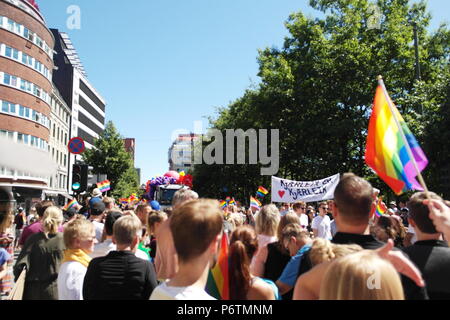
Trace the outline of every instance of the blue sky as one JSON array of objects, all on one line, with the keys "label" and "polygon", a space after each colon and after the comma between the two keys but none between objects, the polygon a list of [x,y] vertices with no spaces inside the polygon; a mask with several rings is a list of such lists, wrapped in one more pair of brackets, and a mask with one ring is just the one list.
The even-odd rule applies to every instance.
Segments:
[{"label": "blue sky", "polygon": [[[139,0],[132,1],[103,0],[37,0],[49,27],[59,29],[68,33],[84,65],[90,81],[107,101],[107,120],[112,120],[123,136],[136,138],[136,167],[142,168],[141,183],[154,176],[164,174],[168,169],[168,149],[171,144],[173,131],[179,129],[194,130],[194,121],[203,120],[205,128],[207,124],[206,117],[216,115],[216,107],[224,107],[242,95],[245,89],[258,80],[257,50],[266,47],[281,47],[287,33],[284,24],[290,13],[298,11],[314,16],[316,12],[309,7],[307,0]],[[443,21],[450,22],[450,0],[429,0],[429,8],[434,17],[432,26],[433,30]],[[66,25],[69,15],[66,11],[70,5],[78,5],[81,10],[81,29],[69,30]]]}]

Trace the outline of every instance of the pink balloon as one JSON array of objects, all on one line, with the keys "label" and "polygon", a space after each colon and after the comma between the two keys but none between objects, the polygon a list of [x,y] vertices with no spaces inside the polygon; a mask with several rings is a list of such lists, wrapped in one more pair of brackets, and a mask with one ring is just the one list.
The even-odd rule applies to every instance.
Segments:
[{"label": "pink balloon", "polygon": [[171,171],[167,172],[164,176],[166,177],[173,178],[178,180],[180,177],[179,173],[175,171]]}]

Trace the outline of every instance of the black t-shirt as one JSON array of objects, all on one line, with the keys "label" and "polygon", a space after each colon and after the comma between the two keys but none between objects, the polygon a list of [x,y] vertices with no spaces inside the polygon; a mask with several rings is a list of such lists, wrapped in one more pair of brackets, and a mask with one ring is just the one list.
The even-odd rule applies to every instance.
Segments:
[{"label": "black t-shirt", "polygon": [[[268,254],[266,261],[263,278],[271,280],[275,282],[278,280],[287,264],[291,258],[288,252],[283,251],[281,247],[279,241],[274,243],[267,244]],[[293,293],[293,289],[288,292],[282,296],[282,300],[292,300]]]},{"label": "black t-shirt", "polygon": [[[332,240],[333,243],[338,244],[355,244],[360,245],[363,249],[374,250],[384,247],[385,243],[378,240],[371,235],[367,235],[353,234],[338,232]],[[406,300],[427,300],[428,296],[426,288],[421,288],[416,285],[411,279],[403,275],[401,275],[402,284],[404,289],[405,297]],[[399,249],[394,248],[395,251]]]},{"label": "black t-shirt", "polygon": [[135,254],[129,251],[112,251],[106,256],[93,259],[89,265],[85,277],[83,287],[83,298],[86,300],[148,300],[152,292],[157,285],[156,273],[152,264],[148,261],[136,257]]},{"label": "black t-shirt", "polygon": [[355,244],[359,245],[364,249],[374,250],[382,247],[386,244],[382,242],[371,235],[366,235],[354,234],[338,232],[332,240],[333,243],[338,244]]},{"label": "black t-shirt", "polygon": [[422,273],[422,275],[426,284],[429,297],[433,300],[450,299],[450,276],[449,272],[450,268],[450,249],[445,241],[435,240],[429,240],[425,241],[418,241],[413,245],[403,249],[403,250],[416,265]]}]

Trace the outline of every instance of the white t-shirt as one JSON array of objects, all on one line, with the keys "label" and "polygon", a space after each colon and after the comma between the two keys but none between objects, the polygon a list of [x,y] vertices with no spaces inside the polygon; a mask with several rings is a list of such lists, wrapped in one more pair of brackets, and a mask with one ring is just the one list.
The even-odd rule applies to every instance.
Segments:
[{"label": "white t-shirt", "polygon": [[409,225],[408,230],[407,232],[413,234],[413,237],[411,239],[411,244],[415,244],[413,243],[417,242],[417,236],[415,232],[414,227],[411,226],[413,225]]},{"label": "white t-shirt", "polygon": [[84,279],[87,269],[85,266],[78,262],[74,261],[70,261],[62,264],[60,268],[57,281],[58,291],[59,300],[83,300],[82,292]]},{"label": "white t-shirt", "polygon": [[308,227],[308,216],[305,214],[301,214],[300,217],[299,216],[301,226],[304,228]]},{"label": "white t-shirt", "polygon": [[197,287],[190,286],[186,287],[172,287],[167,285],[167,282],[164,282],[154,289],[150,298],[150,300],[217,300],[211,296],[204,290]]},{"label": "white t-shirt", "polygon": [[312,224],[312,229],[317,229],[318,231],[318,237],[330,240],[332,239],[331,230],[331,223],[330,218],[326,215],[322,217],[322,216],[318,215],[313,219]]},{"label": "white t-shirt", "polygon": [[92,221],[95,227],[96,238],[98,242],[101,242],[102,240],[103,231],[104,227],[104,224],[96,221]]},{"label": "white t-shirt", "polygon": [[[109,254],[109,252],[114,251],[118,248],[116,246],[112,241],[112,239],[106,239],[103,243],[99,243],[95,245],[93,253],[89,254],[89,255],[92,259],[105,256]],[[143,251],[139,249],[137,249],[135,253],[135,256],[146,261],[150,260],[149,256]]]},{"label": "white t-shirt", "polygon": [[114,251],[116,250],[116,246],[112,241],[112,239],[106,239],[103,243],[99,243],[95,244],[94,249],[94,251],[90,254],[89,254],[91,258],[103,257],[104,256],[108,255],[110,251]]}]

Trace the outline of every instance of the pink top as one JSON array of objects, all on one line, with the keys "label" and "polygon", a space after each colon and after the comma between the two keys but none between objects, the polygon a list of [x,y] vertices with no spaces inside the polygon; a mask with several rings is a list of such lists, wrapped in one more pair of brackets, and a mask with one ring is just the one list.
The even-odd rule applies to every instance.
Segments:
[{"label": "pink top", "polygon": [[[32,235],[44,231],[42,224],[40,221],[38,221],[28,226],[23,229],[21,237],[18,244],[21,246],[23,246],[28,238]],[[58,230],[59,232],[63,232],[64,229],[61,225]]]}]

